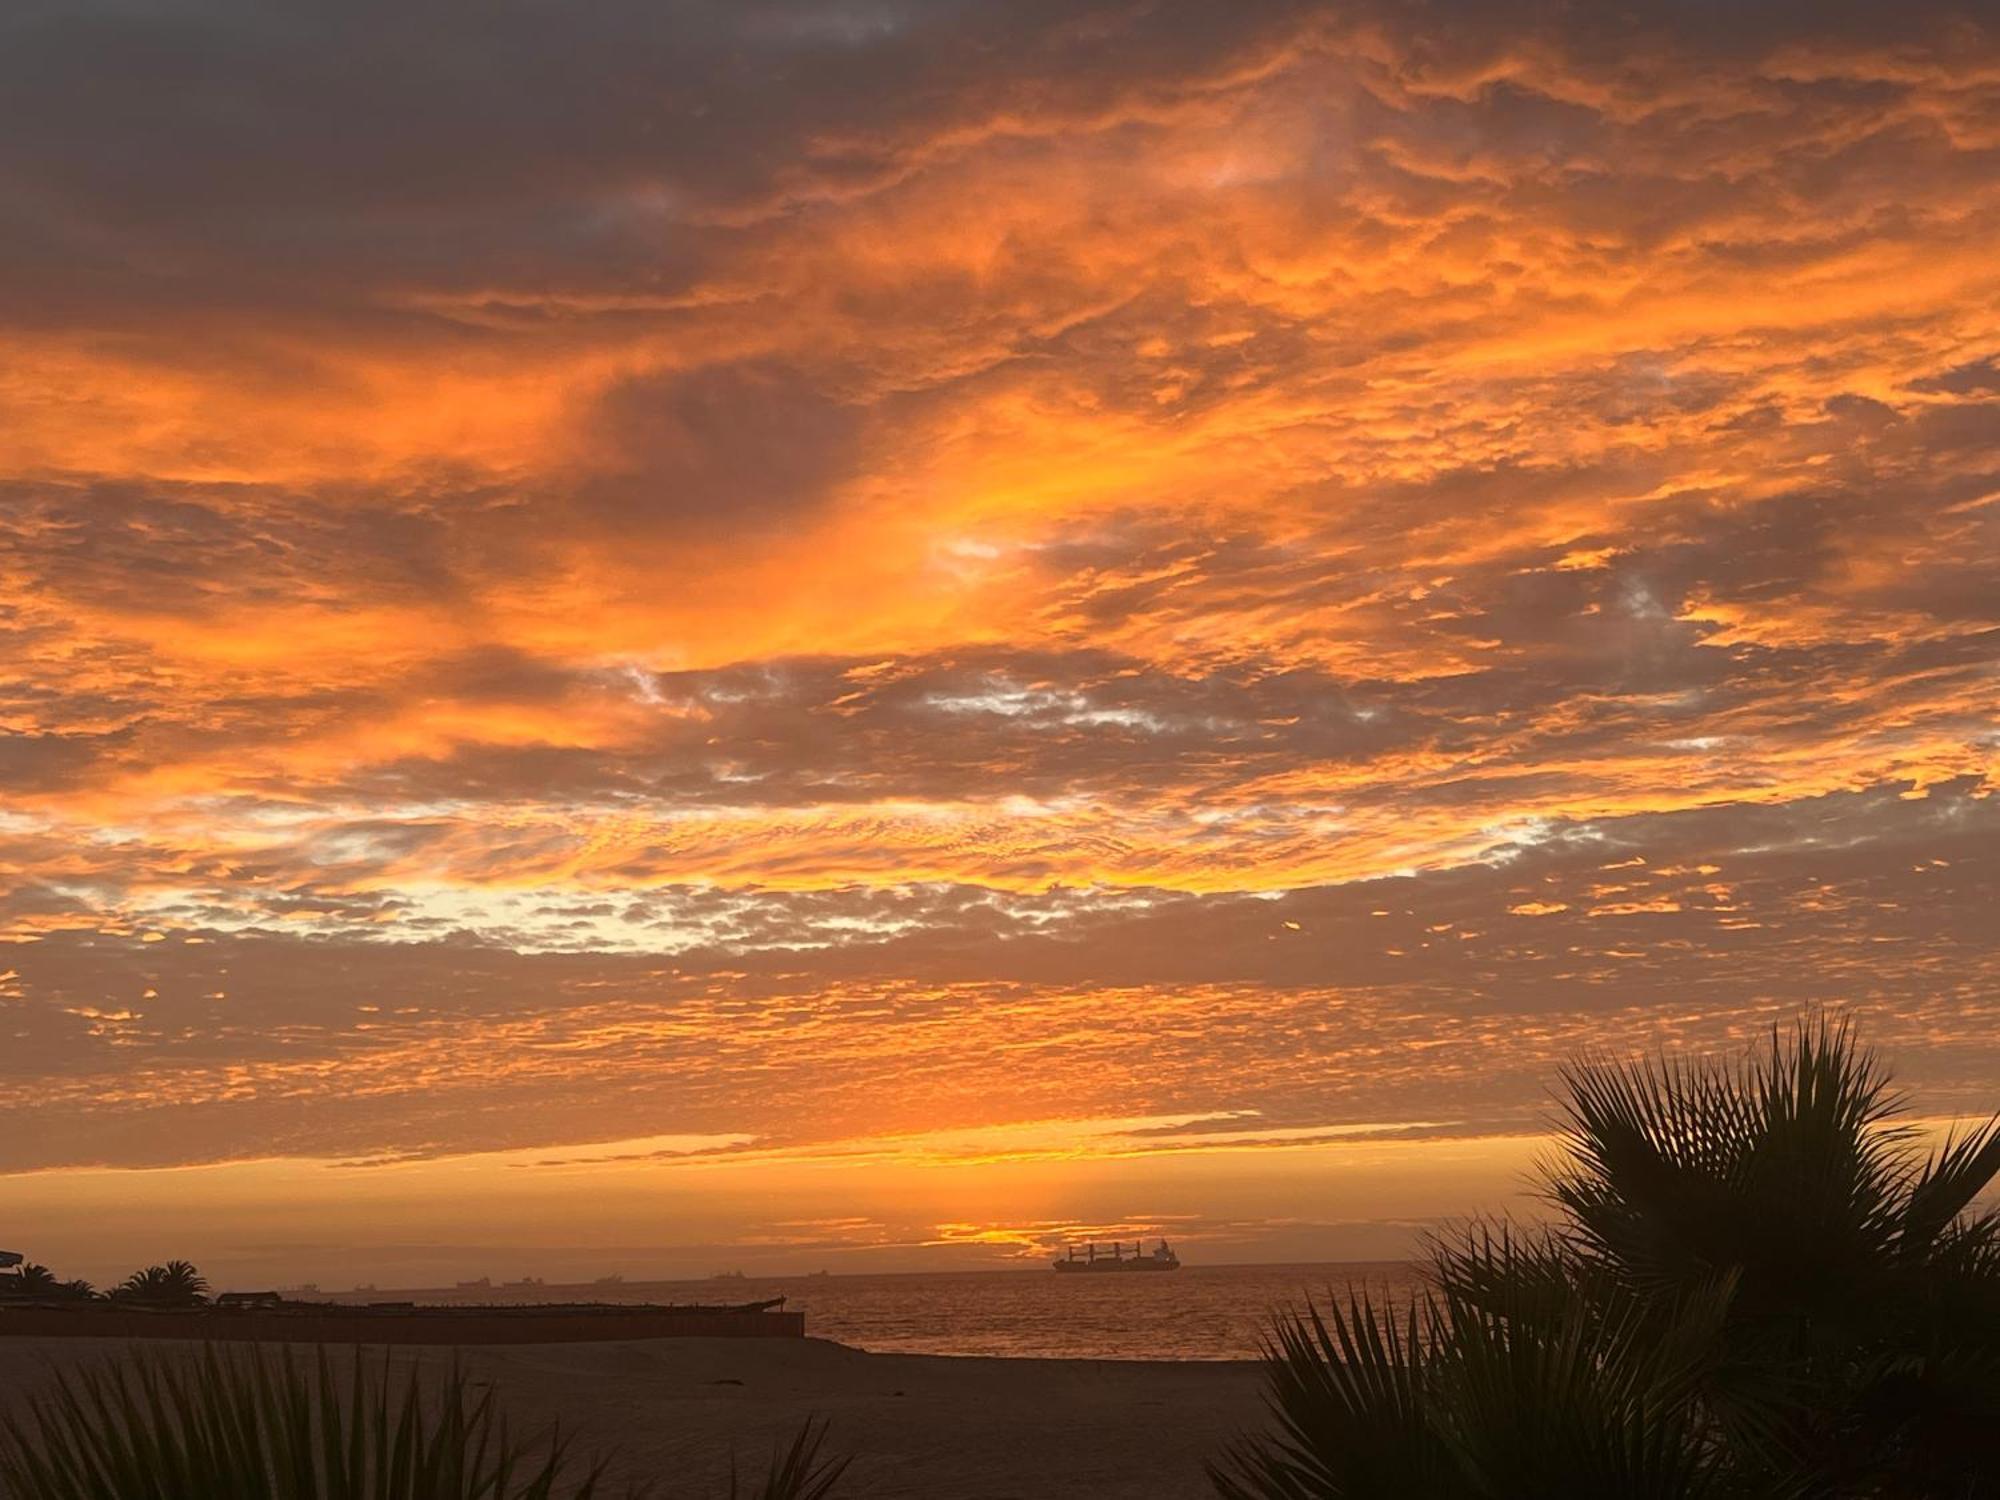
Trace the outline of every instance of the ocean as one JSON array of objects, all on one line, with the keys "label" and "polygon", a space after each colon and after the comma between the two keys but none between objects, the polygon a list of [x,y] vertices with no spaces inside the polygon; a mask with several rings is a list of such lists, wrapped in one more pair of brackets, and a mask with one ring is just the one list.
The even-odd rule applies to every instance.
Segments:
[{"label": "ocean", "polygon": [[1408,1262],[1335,1262],[1268,1265],[1190,1265],[1169,1273],[1061,1275],[1052,1270],[731,1278],[697,1282],[636,1282],[578,1287],[494,1287],[491,1291],[418,1294],[426,1300],[744,1302],[784,1295],[789,1309],[805,1312],[807,1334],[876,1352],[1080,1359],[1227,1360],[1254,1358],[1274,1309],[1301,1306],[1308,1295],[1324,1304],[1329,1290],[1344,1298],[1350,1286],[1401,1307],[1417,1284]]},{"label": "ocean", "polygon": [[1187,1267],[1167,1273],[1061,1275],[1052,1271],[919,1274],[814,1278],[783,1284],[789,1307],[806,1311],[808,1334],[875,1351],[1052,1358],[1209,1360],[1254,1358],[1274,1308],[1302,1306],[1308,1296],[1324,1303],[1330,1287],[1343,1299],[1350,1284],[1403,1306],[1417,1282],[1408,1262]]}]

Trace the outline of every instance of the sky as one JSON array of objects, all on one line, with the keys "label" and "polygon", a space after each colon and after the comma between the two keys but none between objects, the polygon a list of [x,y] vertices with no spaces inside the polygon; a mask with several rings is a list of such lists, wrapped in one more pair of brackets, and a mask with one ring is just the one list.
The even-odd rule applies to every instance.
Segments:
[{"label": "sky", "polygon": [[1162,1233],[1202,1261],[1396,1256],[1444,1215],[1528,1211],[1557,1067],[1578,1054],[1729,1050],[1815,1005],[1855,1015],[1930,1121],[1991,1109],[2000,1044],[2000,41],[1990,9],[1932,4],[952,3],[267,4],[29,0],[0,19],[0,1242],[96,1280],[181,1254],[230,1283],[1033,1265],[1067,1239]]}]

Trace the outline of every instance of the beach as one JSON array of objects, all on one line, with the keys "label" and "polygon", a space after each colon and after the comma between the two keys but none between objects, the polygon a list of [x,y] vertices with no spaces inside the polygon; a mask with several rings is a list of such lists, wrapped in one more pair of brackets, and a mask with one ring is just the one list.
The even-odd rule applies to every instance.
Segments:
[{"label": "beach", "polygon": [[[831,1422],[828,1450],[855,1455],[839,1496],[888,1500],[1190,1500],[1212,1494],[1201,1466],[1235,1434],[1263,1421],[1261,1373],[1254,1362],[1031,1359],[869,1353],[821,1339],[747,1340],[688,1338],[612,1343],[485,1346],[457,1354],[474,1379],[491,1381],[515,1431],[541,1430],[558,1420],[583,1449],[611,1454],[612,1495],[628,1481],[654,1481],[668,1497],[726,1494],[732,1457],[746,1476],[761,1473],[771,1451],[810,1417]],[[114,1341],[0,1338],[0,1389],[24,1395],[57,1370],[124,1355],[129,1346]],[[443,1367],[454,1356],[447,1350],[399,1349],[393,1357]]]}]

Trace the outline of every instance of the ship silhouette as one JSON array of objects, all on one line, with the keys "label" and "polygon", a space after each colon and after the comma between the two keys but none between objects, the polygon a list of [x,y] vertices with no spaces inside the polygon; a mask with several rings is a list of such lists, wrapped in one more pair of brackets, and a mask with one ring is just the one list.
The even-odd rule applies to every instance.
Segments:
[{"label": "ship silhouette", "polygon": [[1126,1253],[1121,1242],[1113,1242],[1109,1254],[1100,1254],[1096,1243],[1087,1244],[1080,1256],[1076,1246],[1069,1246],[1064,1255],[1053,1260],[1054,1269],[1059,1272],[1109,1272],[1170,1271],[1180,1269],[1181,1262],[1163,1237],[1150,1255],[1143,1252],[1143,1242],[1135,1242],[1130,1254]]}]

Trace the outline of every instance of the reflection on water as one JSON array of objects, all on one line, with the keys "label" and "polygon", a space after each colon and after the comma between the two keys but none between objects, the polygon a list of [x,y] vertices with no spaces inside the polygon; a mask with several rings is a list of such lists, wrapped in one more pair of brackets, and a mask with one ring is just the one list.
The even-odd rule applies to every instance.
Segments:
[{"label": "reflection on water", "polygon": [[1075,1275],[1017,1272],[812,1279],[788,1289],[793,1305],[805,1308],[809,1333],[876,1351],[1086,1358],[1213,1359],[1254,1357],[1272,1310],[1357,1284],[1402,1304],[1414,1283],[1414,1272],[1405,1262],[1360,1264],[1186,1267],[1173,1273]]},{"label": "reflection on water", "polygon": [[785,1295],[790,1308],[806,1312],[808,1334],[874,1351],[1029,1357],[1153,1359],[1229,1359],[1253,1357],[1272,1310],[1356,1288],[1401,1307],[1417,1282],[1407,1262],[1347,1262],[1253,1266],[1189,1266],[1171,1273],[1060,1275],[1051,1271],[765,1277],[697,1282],[631,1282],[583,1287],[499,1287],[473,1294],[439,1294],[435,1300],[528,1301],[570,1300],[740,1302]]}]

